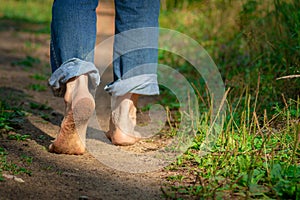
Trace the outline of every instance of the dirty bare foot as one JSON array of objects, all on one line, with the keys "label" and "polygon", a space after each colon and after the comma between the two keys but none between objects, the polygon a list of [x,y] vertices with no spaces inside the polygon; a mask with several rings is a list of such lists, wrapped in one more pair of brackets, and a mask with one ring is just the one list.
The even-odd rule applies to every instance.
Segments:
[{"label": "dirty bare foot", "polygon": [[109,131],[106,133],[106,137],[115,145],[126,146],[128,145],[132,145],[141,139],[139,138],[141,137],[139,133],[134,131],[134,128],[136,124],[136,108],[137,104],[138,96],[137,94],[127,94],[121,97],[117,97],[113,103],[112,113],[110,121]]},{"label": "dirty bare foot", "polygon": [[112,144],[120,146],[127,146],[132,145],[139,141],[141,139],[136,131],[134,136],[131,134],[126,134],[123,132],[118,128],[114,125],[112,125],[113,127],[106,133],[106,137],[112,142]]},{"label": "dirty bare foot", "polygon": [[88,89],[88,79],[87,75],[82,75],[69,81],[66,85],[66,93],[64,98],[66,106],[65,116],[61,125],[60,131],[57,137],[54,141],[49,147],[49,151],[53,153],[72,154],[78,155],[83,154],[85,150],[85,146],[86,132],[88,121],[92,114],[95,108],[95,103],[93,98]]}]

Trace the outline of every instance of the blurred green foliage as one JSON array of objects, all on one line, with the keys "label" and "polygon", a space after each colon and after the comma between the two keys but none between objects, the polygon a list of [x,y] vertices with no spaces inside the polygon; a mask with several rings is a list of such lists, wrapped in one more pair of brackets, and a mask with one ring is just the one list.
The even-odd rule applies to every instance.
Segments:
[{"label": "blurred green foliage", "polygon": [[[216,63],[227,87],[231,87],[231,93],[229,98],[233,99],[238,97],[245,88],[249,88],[251,94],[255,94],[258,88],[258,80],[259,82],[259,89],[258,110],[266,109],[271,111],[277,103],[283,103],[283,95],[286,99],[291,98],[296,99],[300,92],[300,78],[292,78],[277,80],[276,79],[283,76],[291,75],[300,73],[300,1],[296,0],[290,0],[286,1],[278,0],[245,0],[241,1],[237,0],[220,0],[180,1],[162,0],[162,9],[160,19],[160,26],[177,30],[185,34],[198,41],[207,51]],[[161,51],[160,62],[171,66],[175,66],[196,84],[197,88],[201,91],[204,91],[204,85],[198,80],[193,80],[194,74],[191,69],[192,67],[189,63],[185,63],[182,59]]]},{"label": "blurred green foliage", "polygon": [[53,1],[54,0],[42,0],[44,1],[38,0],[5,0],[5,4],[4,2],[1,3],[0,8],[0,17],[3,18],[25,21],[36,23],[50,23],[51,17],[51,8]]}]

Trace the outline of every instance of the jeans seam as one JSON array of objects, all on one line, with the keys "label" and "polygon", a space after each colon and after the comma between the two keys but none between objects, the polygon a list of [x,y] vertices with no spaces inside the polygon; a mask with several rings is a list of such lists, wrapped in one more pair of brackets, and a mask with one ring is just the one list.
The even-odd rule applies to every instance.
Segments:
[{"label": "jeans seam", "polygon": [[59,63],[55,52],[53,41],[53,39],[51,39],[50,43],[51,43],[50,47],[51,45],[51,49],[54,61],[55,61],[55,65],[57,66],[55,66],[57,70],[60,66],[59,67]]}]

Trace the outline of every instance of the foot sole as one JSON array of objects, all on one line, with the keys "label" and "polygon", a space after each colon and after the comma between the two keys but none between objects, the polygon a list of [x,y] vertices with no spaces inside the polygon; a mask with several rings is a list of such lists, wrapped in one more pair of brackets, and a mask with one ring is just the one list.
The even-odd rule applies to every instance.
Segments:
[{"label": "foot sole", "polygon": [[95,105],[93,98],[83,98],[78,101],[73,107],[71,111],[65,117],[62,123],[59,135],[57,137],[54,141],[49,147],[49,152],[54,153],[62,154],[77,155],[82,155],[85,151],[85,138],[88,121],[92,115],[94,111]]}]

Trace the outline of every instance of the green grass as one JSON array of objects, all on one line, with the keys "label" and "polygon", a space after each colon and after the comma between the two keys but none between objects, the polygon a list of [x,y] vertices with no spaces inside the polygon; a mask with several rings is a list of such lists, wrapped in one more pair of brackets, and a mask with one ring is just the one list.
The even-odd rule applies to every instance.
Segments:
[{"label": "green grass", "polygon": [[[8,172],[15,175],[25,173],[23,174],[32,175],[32,172],[24,167],[20,166],[17,164],[13,163],[13,162],[8,160],[8,152],[2,147],[0,147],[0,181],[4,181],[4,179],[2,175],[2,172],[5,171],[6,173]],[[28,163],[26,164],[31,164],[32,162],[32,158],[27,156],[22,156],[23,162]]]},{"label": "green grass", "polygon": [[47,80],[47,76],[43,75],[45,74],[40,74],[36,73],[32,75],[30,75],[30,79],[31,78],[38,81],[46,81]]},{"label": "green grass", "polygon": [[47,86],[40,84],[31,84],[27,87],[30,89],[34,91],[40,92],[45,91],[47,90]]},{"label": "green grass", "polygon": [[[7,139],[12,140],[20,141],[24,141],[29,138],[30,138],[30,135],[24,134],[15,133],[16,129],[19,127],[19,123],[22,121],[24,116],[25,116],[25,112],[24,112],[19,108],[9,106],[8,104],[2,101],[0,101],[0,138],[2,138],[3,134],[7,134]],[[8,153],[0,144],[0,181],[4,181],[2,174],[3,171],[15,174],[25,173],[26,174],[31,175],[31,171],[20,165],[13,162],[8,159]],[[28,157],[23,157],[24,160],[28,163],[30,163],[30,158]]]},{"label": "green grass", "polygon": [[17,108],[12,107],[8,106],[5,102],[1,101],[0,102],[0,131],[9,131],[14,129],[14,126],[18,126],[18,124],[22,119],[22,118],[25,114],[23,111]]},{"label": "green grass", "polygon": [[25,141],[25,140],[30,138],[30,135],[26,134],[22,134],[22,135],[17,133],[15,134],[8,134],[7,139],[12,140],[21,141]]},{"label": "green grass", "polygon": [[42,1],[38,0],[25,0],[21,1],[17,0],[6,0],[5,3],[1,4],[0,9],[0,17],[4,18],[9,19],[24,21],[35,23],[47,23],[49,24],[51,20],[51,12],[52,0],[46,0]]},{"label": "green grass", "polygon": [[25,56],[27,57],[19,61],[16,61],[12,62],[12,65],[22,66],[25,67],[30,68],[36,65],[41,63],[40,59],[39,58],[35,58],[31,56]]},{"label": "green grass", "polygon": [[[213,0],[211,1],[190,1],[184,5],[176,1],[178,7],[162,10],[160,18],[160,26],[168,28],[178,30],[199,42],[210,55],[216,63],[220,71],[226,86],[232,88],[232,92],[229,98],[238,98],[245,88],[248,87],[251,93],[255,92],[258,78],[260,81],[260,94],[257,105],[260,115],[265,108],[269,110],[268,114],[272,115],[270,108],[279,103],[283,104],[282,97],[282,93],[287,98],[297,98],[300,90],[300,79],[291,79],[277,80],[275,79],[286,75],[299,74],[300,62],[300,35],[299,31],[300,21],[300,2],[295,0],[288,1],[270,0],[266,1],[258,0],[233,1],[227,0],[223,1]],[[175,66],[188,80],[194,84],[201,94],[205,92],[204,86],[204,82],[196,77],[192,66],[177,56],[169,53],[160,51],[159,57],[161,63],[171,66]],[[174,3],[173,1],[168,1],[171,8]]]},{"label": "green grass", "polygon": [[[275,80],[279,77],[294,74],[299,74],[300,60],[300,1],[262,0],[219,0],[203,1],[189,0],[185,1],[171,0],[162,1],[162,11],[160,17],[160,26],[177,30],[197,40],[207,51],[216,63],[219,69],[227,88],[231,88],[227,97],[228,109],[221,132],[210,152],[206,155],[199,155],[200,150],[211,121],[210,110],[211,98],[205,87],[205,82],[195,74],[192,66],[183,59],[168,52],[159,51],[159,62],[171,66],[176,66],[176,70],[183,74],[196,90],[200,103],[199,108],[201,115],[197,122],[197,135],[191,148],[175,162],[165,169],[170,173],[176,173],[166,177],[167,185],[162,189],[166,198],[175,199],[300,199],[300,169],[299,128],[300,108],[299,92],[300,88],[300,79],[289,79]],[[43,1],[33,0],[20,1],[16,0],[8,0],[0,8],[0,18],[35,24],[44,24],[49,27],[51,16],[51,6],[52,0]],[[162,98],[160,103],[167,108],[169,117],[170,135],[176,135],[180,117],[185,115],[178,111],[179,105],[174,94],[162,86],[161,90]],[[15,118],[10,110],[1,105],[0,128],[7,131],[13,129]],[[38,64],[37,59],[29,56],[23,60],[12,64],[28,67]],[[12,171],[18,171],[14,165],[6,161],[7,152],[0,147],[0,158],[6,158],[0,163],[3,169],[3,162]],[[31,78],[44,82],[45,76],[35,73]],[[43,85],[36,84],[29,87],[34,90],[41,91],[45,89]],[[29,104],[32,109],[44,110],[45,106],[34,104]],[[29,42],[24,45],[30,49],[39,49]],[[31,158],[23,157],[24,162],[31,162]],[[47,120],[50,116],[44,115],[43,118]],[[147,106],[142,109],[147,110],[151,106]],[[174,115],[171,122],[170,114]]]},{"label": "green grass", "polygon": [[[6,26],[13,26],[16,30],[34,33],[38,34],[45,33],[50,33],[51,11],[53,0],[46,0],[42,1],[38,0],[22,0],[24,1],[16,0],[8,0],[4,2],[6,3],[2,3],[0,7],[0,31],[5,31],[7,30]],[[34,46],[30,45],[30,42],[26,42],[25,46],[36,49],[38,45]]]},{"label": "green grass", "polygon": [[[168,52],[159,51],[159,62],[176,68],[194,87],[199,99],[200,105],[199,110],[201,114],[198,120],[197,136],[191,148],[172,165],[165,169],[174,173],[166,178],[168,184],[163,189],[166,198],[175,199],[300,199],[300,134],[300,102],[299,98],[300,84],[300,79],[275,80],[279,77],[294,74],[299,74],[300,60],[300,35],[299,31],[300,23],[300,1],[292,0],[288,1],[272,0],[217,1],[177,1],[165,0],[160,17],[160,26],[181,31],[199,42],[207,51],[216,63],[226,85],[231,90],[227,97],[228,108],[222,131],[207,155],[200,156],[201,145],[204,140],[210,124],[210,104],[211,98],[206,89],[204,81],[195,72],[192,66],[181,58]],[[176,97],[167,88],[161,88],[162,104],[173,110],[177,110]],[[172,135],[176,134],[176,126],[173,121],[172,127]],[[180,125],[180,121],[174,122]]]},{"label": "green grass", "polygon": [[[250,104],[244,108],[243,113],[237,119],[234,111],[239,109],[233,106],[230,112],[230,118],[226,120],[223,130],[212,149],[204,156],[198,155],[207,131],[208,118],[203,118],[198,123],[198,133],[192,147],[172,165],[166,168],[172,172],[176,172],[176,176],[172,175],[167,177],[168,185],[164,190],[166,197],[175,199],[196,197],[199,199],[245,199],[279,198],[282,199],[296,199],[300,197],[300,150],[299,146],[300,142],[300,125],[299,121],[300,111],[300,98],[296,101],[290,100],[286,107],[277,107],[274,116],[270,119],[265,118],[260,121],[255,111],[251,111],[251,107],[256,105]],[[245,94],[246,97],[243,101],[249,101],[250,95]],[[244,106],[240,102],[237,106]]]},{"label": "green grass", "polygon": [[33,157],[25,155],[22,155],[21,158],[24,162],[25,160],[25,163],[30,164],[33,162]]}]

